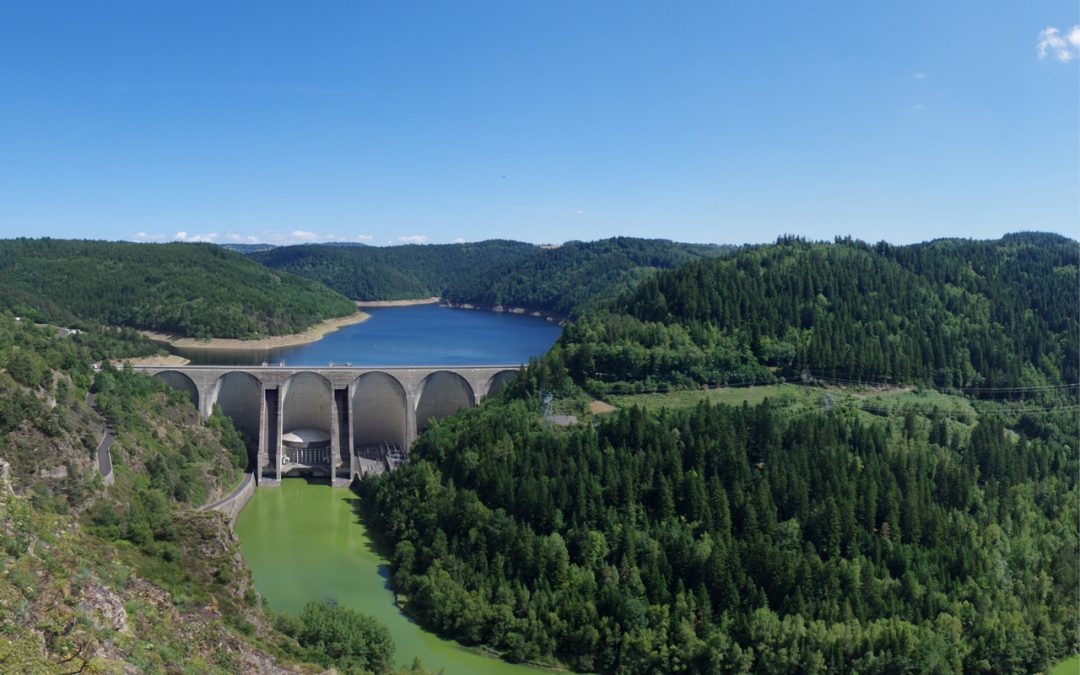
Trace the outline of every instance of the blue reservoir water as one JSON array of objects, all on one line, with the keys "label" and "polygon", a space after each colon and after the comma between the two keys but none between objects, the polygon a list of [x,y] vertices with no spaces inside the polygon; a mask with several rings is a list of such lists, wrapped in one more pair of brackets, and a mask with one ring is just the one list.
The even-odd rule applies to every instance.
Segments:
[{"label": "blue reservoir water", "polygon": [[176,349],[177,353],[200,365],[253,365],[282,362],[290,366],[325,366],[330,364],[362,366],[465,365],[521,364],[546,352],[557,338],[562,329],[556,324],[537,317],[440,307],[432,304],[401,307],[366,309],[371,318],[362,323],[344,327],[311,344],[267,350],[232,350]]}]

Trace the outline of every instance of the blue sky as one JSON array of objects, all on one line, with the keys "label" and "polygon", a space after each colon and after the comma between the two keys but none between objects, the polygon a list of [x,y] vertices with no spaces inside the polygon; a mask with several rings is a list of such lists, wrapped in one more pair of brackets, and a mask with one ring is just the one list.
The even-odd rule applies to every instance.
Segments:
[{"label": "blue sky", "polygon": [[37,1],[0,4],[0,236],[44,236],[142,240],[440,242],[502,238],[547,242],[625,235],[720,243],[762,242],[789,232],[817,239],[843,235],[902,243],[944,236],[991,237],[1031,228],[1077,236],[1080,225],[1080,34],[1076,2],[883,2],[779,3],[544,2],[88,3]]}]

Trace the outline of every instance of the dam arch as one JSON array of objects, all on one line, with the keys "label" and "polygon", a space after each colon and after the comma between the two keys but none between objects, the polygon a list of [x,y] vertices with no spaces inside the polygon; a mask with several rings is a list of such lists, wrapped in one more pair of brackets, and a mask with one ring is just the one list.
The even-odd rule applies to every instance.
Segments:
[{"label": "dam arch", "polygon": [[230,418],[234,425],[244,438],[249,448],[257,449],[261,422],[262,387],[260,381],[250,374],[242,371],[232,371],[221,376],[215,384],[208,413],[212,412],[215,406],[220,406],[222,414]]},{"label": "dam arch", "polygon": [[388,373],[376,371],[362,374],[352,384],[352,394],[351,398],[353,443],[354,448],[378,446],[386,441],[402,448],[407,448],[409,438],[408,431],[408,399],[405,389],[399,380]]},{"label": "dam arch", "polygon": [[293,428],[307,428],[322,429],[328,433],[332,425],[331,395],[332,387],[331,382],[325,377],[312,371],[301,371],[290,376],[283,385],[282,418],[283,427],[286,431]]},{"label": "dam arch", "polygon": [[485,389],[485,397],[493,395],[497,393],[507,384],[520,374],[521,370],[505,370],[496,373],[491,377]]},{"label": "dam arch", "polygon": [[301,371],[290,376],[282,386],[281,403],[281,461],[283,474],[295,470],[329,474],[333,469],[333,459],[332,439],[334,428],[334,409],[333,387],[331,381],[322,375],[311,371]]},{"label": "dam arch", "polygon": [[188,395],[188,396],[198,411],[203,412],[200,406],[200,392],[194,381],[190,377],[184,373],[176,370],[164,370],[154,374],[153,376],[172,388]]},{"label": "dam arch", "polygon": [[438,370],[426,376],[421,382],[418,389],[418,398],[416,406],[416,434],[422,433],[429,425],[430,420],[441,420],[454,414],[463,408],[474,407],[476,398],[472,387],[466,379],[456,372],[445,370]]}]

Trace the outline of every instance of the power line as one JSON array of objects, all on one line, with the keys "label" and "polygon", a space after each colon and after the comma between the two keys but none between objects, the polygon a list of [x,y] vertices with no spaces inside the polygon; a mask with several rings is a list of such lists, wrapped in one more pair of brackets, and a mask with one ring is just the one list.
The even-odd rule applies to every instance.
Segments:
[{"label": "power line", "polygon": [[[949,410],[928,411],[924,410],[915,410],[911,408],[899,409],[872,406],[862,402],[855,402],[837,403],[834,399],[826,411],[842,408],[851,409],[885,417],[899,417],[911,412],[919,413],[925,416],[936,414],[948,417],[957,417],[1014,414],[1057,414],[1069,412],[1080,413],[1080,405],[1072,405],[1047,408],[1038,408],[1033,406],[1022,408],[973,410],[969,411]],[[792,417],[800,417],[807,414],[820,413],[822,409],[809,405],[805,410],[795,413]],[[789,408],[796,406],[800,402],[785,402],[778,405]]]},{"label": "power line", "polygon": [[[951,417],[1016,414],[1056,414],[1073,411],[1080,411],[1080,404],[1045,406],[1032,405],[1012,408],[974,407],[970,410],[944,410],[936,405],[929,411],[922,405],[884,406],[867,400],[837,401],[826,392],[821,393],[831,401],[829,407],[853,408],[873,414],[887,416],[904,415],[910,412]],[[951,396],[958,396],[948,391],[915,385],[901,385],[893,383],[872,383],[842,380],[838,378],[818,377],[810,376],[814,380],[867,387],[887,388],[910,387]],[[733,388],[744,388],[752,386],[787,384],[809,388],[813,385],[795,381],[781,383],[774,379],[737,383],[705,384],[704,387]],[[1060,390],[1078,388],[1080,384],[1070,384],[1004,388],[965,389],[960,391],[1023,391],[1056,389]],[[671,385],[667,385],[647,390],[640,390],[621,394],[614,392],[590,392],[591,394],[628,395],[663,393],[694,390]],[[778,403],[784,407],[798,405],[798,401]],[[970,404],[974,403],[972,399],[964,398]],[[976,403],[986,403],[975,398]]]},{"label": "power line", "polygon": [[[1076,389],[1080,393],[1080,383],[1072,383],[1056,385],[1037,385],[1021,387],[971,388],[941,389],[913,384],[861,381],[810,375],[812,380],[824,382],[836,386],[878,388],[885,389],[908,388],[954,396],[960,393],[1000,393],[1030,391],[1071,390]],[[734,388],[787,384],[795,386],[812,387],[813,385],[798,381],[779,381],[775,379],[740,382],[711,382],[701,383],[701,387]],[[669,384],[648,389],[635,389],[627,392],[587,390],[594,395],[629,395],[663,393],[669,393],[675,391],[692,391],[692,388]]]},{"label": "power line", "polygon": [[970,393],[985,393],[1019,391],[1038,391],[1056,389],[1075,389],[1080,388],[1080,383],[1069,383],[1049,385],[1039,385],[1004,387],[950,387],[941,389],[924,385],[882,382],[876,382],[824,376],[811,376],[816,380],[852,385],[872,387],[901,387],[905,386],[916,387],[920,389],[945,393],[959,392]]},{"label": "power line", "polygon": [[911,412],[917,412],[926,415],[933,415],[954,416],[958,417],[974,415],[978,416],[993,414],[1053,414],[1071,411],[1080,411],[1080,405],[1055,406],[1047,407],[1030,406],[1018,408],[992,408],[974,409],[970,411],[937,409],[928,411],[910,407],[899,409],[871,405],[864,403],[853,402],[845,404],[834,403],[833,407],[842,406],[863,410],[872,413],[879,413],[885,415],[902,415]]}]

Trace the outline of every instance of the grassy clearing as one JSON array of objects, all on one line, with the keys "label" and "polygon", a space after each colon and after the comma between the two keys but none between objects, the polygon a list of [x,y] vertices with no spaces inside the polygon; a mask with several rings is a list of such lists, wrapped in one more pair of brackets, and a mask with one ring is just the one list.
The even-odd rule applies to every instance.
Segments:
[{"label": "grassy clearing", "polygon": [[825,408],[827,397],[834,408],[856,408],[870,415],[892,416],[905,414],[908,410],[925,415],[937,409],[953,418],[961,420],[975,417],[975,411],[966,399],[934,391],[906,388],[811,387],[794,384],[763,385],[762,386],[700,389],[629,395],[612,395],[605,398],[608,402],[620,408],[636,405],[652,411],[663,408],[674,409],[692,407],[703,401],[727,405],[758,404],[768,398],[775,404],[789,408],[794,413]]},{"label": "grassy clearing", "polygon": [[652,411],[664,408],[673,409],[693,407],[703,401],[731,405],[741,405],[744,401],[754,406],[767,398],[787,404],[796,404],[811,405],[820,400],[820,393],[798,385],[782,384],[750,387],[679,390],[667,392],[626,395],[612,395],[605,397],[608,402],[620,408],[624,408],[636,405]]},{"label": "grassy clearing", "polygon": [[1075,655],[1051,667],[1050,671],[1050,675],[1077,675],[1080,671],[1080,655]]}]

